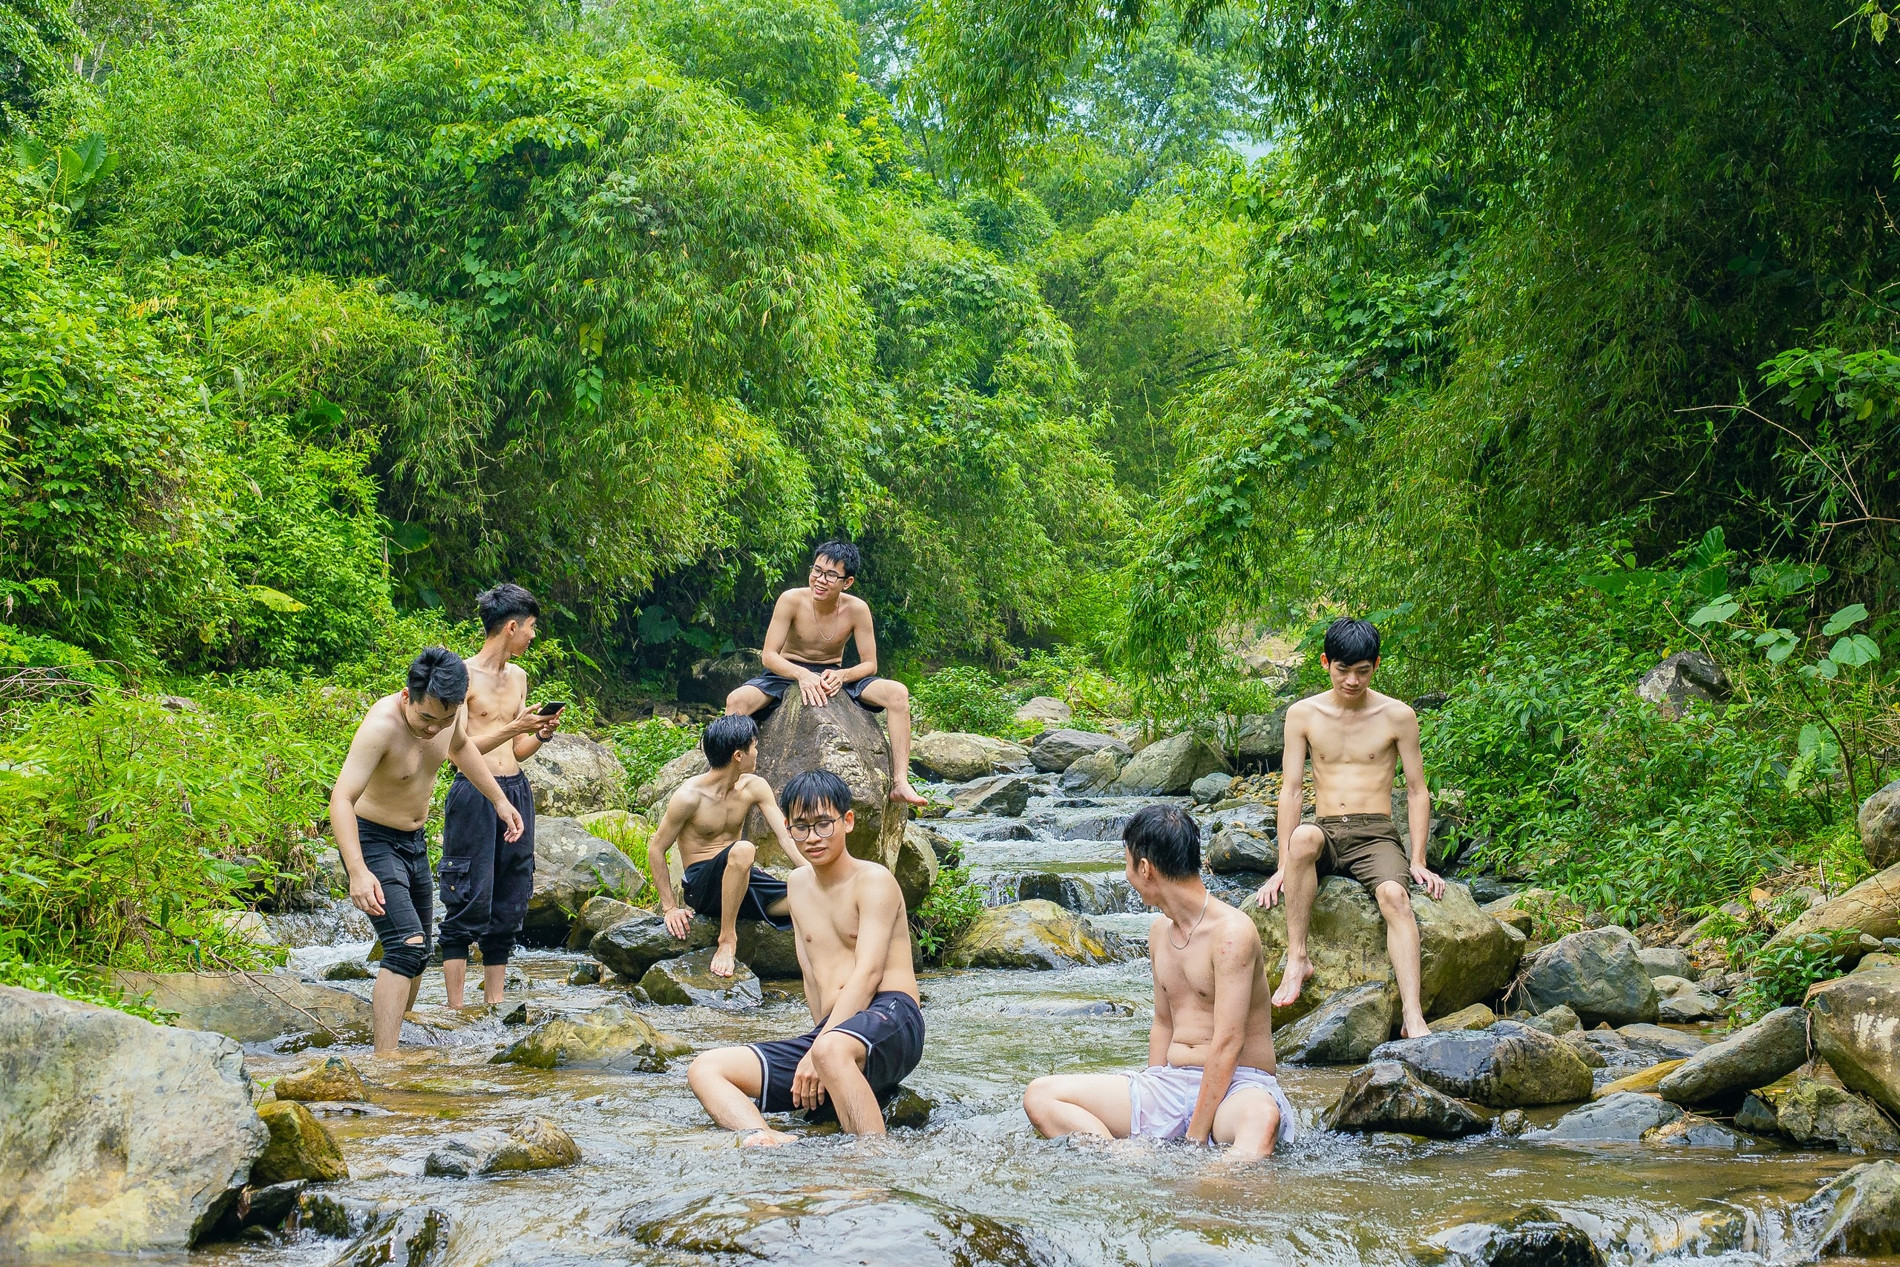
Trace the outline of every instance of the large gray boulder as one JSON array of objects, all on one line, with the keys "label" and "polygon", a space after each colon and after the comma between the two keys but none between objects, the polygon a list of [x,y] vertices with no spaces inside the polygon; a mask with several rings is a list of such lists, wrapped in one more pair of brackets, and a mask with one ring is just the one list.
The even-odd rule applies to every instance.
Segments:
[{"label": "large gray boulder", "polygon": [[1889,1113],[1900,1117],[1900,968],[1883,968],[1857,972],[1818,985],[1810,992],[1809,1005],[1814,1046],[1847,1087],[1870,1097]]},{"label": "large gray boulder", "polygon": [[184,1250],[206,1233],[238,1194],[270,1136],[253,1107],[241,1048],[227,1036],[158,1026],[119,1011],[0,985],[0,1252],[29,1254],[94,1251]]},{"label": "large gray boulder", "polygon": [[1073,761],[1062,774],[1060,786],[1064,792],[1080,793],[1113,788],[1124,766],[1133,759],[1131,753],[1115,747],[1103,747]]},{"label": "large gray boulder", "polygon": [[[841,692],[821,707],[807,707],[796,690],[788,690],[783,702],[764,720],[760,731],[758,772],[774,790],[782,788],[797,774],[820,768],[838,775],[852,789],[854,824],[845,844],[852,855],[894,869],[902,844],[908,807],[889,800],[892,783],[890,747],[884,729],[875,716]],[[763,865],[789,865],[758,810],[747,816],[747,837],[759,844]]]},{"label": "large gray boulder", "polygon": [[1239,760],[1246,766],[1258,766],[1276,763],[1283,757],[1285,721],[1289,705],[1284,705],[1269,714],[1250,714],[1241,718],[1237,746]]},{"label": "large gray boulder", "polygon": [[1067,728],[1042,731],[1032,742],[1029,752],[1030,759],[1037,769],[1046,772],[1065,772],[1080,759],[1105,750],[1115,751],[1125,758],[1132,756],[1132,751],[1126,743],[1114,736]]},{"label": "large gray boulder", "polygon": [[1681,651],[1669,656],[1642,678],[1637,688],[1638,695],[1653,704],[1667,717],[1678,717],[1689,701],[1713,703],[1727,699],[1733,688],[1726,674],[1708,655],[1698,651]]},{"label": "large gray boulder", "polygon": [[624,808],[627,796],[625,767],[610,748],[578,734],[558,732],[521,766],[533,789],[536,815],[573,817],[596,811]]},{"label": "large gray boulder", "polygon": [[[684,940],[673,937],[659,914],[642,912],[597,934],[588,945],[588,953],[626,981],[638,982],[655,963],[717,944],[718,922],[703,916],[694,917]],[[800,977],[794,934],[763,921],[739,920],[736,925],[738,958],[764,979],[787,979]]]},{"label": "large gray boulder", "polygon": [[1111,791],[1127,795],[1179,795],[1187,793],[1194,781],[1204,775],[1217,771],[1232,773],[1225,756],[1207,740],[1190,731],[1157,741],[1138,751],[1120,772]]},{"label": "large gray boulder", "polygon": [[1573,1142],[1638,1142],[1649,1131],[1683,1117],[1683,1110],[1676,1105],[1653,1096],[1631,1092],[1617,1092],[1569,1111],[1548,1129],[1530,1132],[1524,1138]]},{"label": "large gray boulder", "polygon": [[1857,1165],[1821,1187],[1797,1212],[1798,1220],[1818,1228],[1813,1244],[1819,1254],[1876,1257],[1900,1253],[1900,1161],[1882,1160]]},{"label": "large gray boulder", "polygon": [[271,972],[161,973],[122,972],[114,974],[114,982],[134,997],[146,996],[154,1009],[177,1014],[179,1027],[220,1033],[245,1044],[276,1043],[288,1049],[370,1041],[372,1014],[370,1002],[352,993],[302,980],[292,974]]},{"label": "large gray boulder", "polygon": [[1869,863],[1878,871],[1900,862],[1900,779],[1895,779],[1873,793],[1863,802],[1858,814],[1858,827],[1864,851]]},{"label": "large gray boulder", "polygon": [[1373,1060],[1395,1060],[1407,1066],[1420,1080],[1447,1094],[1496,1108],[1508,1108],[1579,1102],[1590,1097],[1593,1081],[1590,1069],[1568,1045],[1549,1035],[1513,1022],[1500,1022],[1487,1030],[1445,1032],[1384,1043],[1372,1053]]},{"label": "large gray boulder", "polygon": [[672,796],[685,781],[709,770],[709,764],[703,750],[696,744],[663,765],[655,774],[634,792],[632,799],[636,808],[652,810],[656,819]]},{"label": "large gray boulder", "polygon": [[1399,1061],[1377,1061],[1358,1070],[1350,1077],[1338,1100],[1324,1117],[1325,1128],[1338,1131],[1393,1132],[1437,1138],[1453,1138],[1488,1131],[1490,1121],[1463,1103],[1422,1083]]},{"label": "large gray boulder", "polygon": [[1900,863],[1896,863],[1855,885],[1844,894],[1810,908],[1778,931],[1763,949],[1770,950],[1796,942],[1809,933],[1845,933],[1851,930],[1880,940],[1900,935]]},{"label": "large gray boulder", "polygon": [[535,877],[520,938],[529,945],[560,946],[567,938],[576,917],[589,899],[601,893],[627,900],[638,896],[645,883],[643,874],[613,843],[592,834],[577,819],[565,817],[537,818],[535,838]]},{"label": "large gray boulder", "polygon": [[998,772],[1018,772],[1029,768],[1030,750],[1019,744],[978,734],[947,731],[935,731],[914,738],[910,759],[911,769],[925,777],[953,783],[964,783]]},{"label": "large gray boulder", "polygon": [[1030,900],[987,909],[945,949],[944,963],[952,967],[1051,969],[1117,962],[1134,956],[1116,936],[1103,933],[1089,921],[1045,900]]},{"label": "large gray boulder", "polygon": [[1019,774],[1001,774],[978,779],[955,789],[950,796],[954,807],[974,814],[1004,817],[1019,817],[1027,806],[1029,799],[1039,791],[1041,786],[1033,777]]},{"label": "large gray boulder", "polygon": [[1695,1052],[1657,1085],[1664,1099],[1683,1105],[1698,1105],[1739,1098],[1741,1093],[1771,1084],[1806,1062],[1808,1056],[1806,1015],[1801,1008],[1779,1008],[1725,1039]]},{"label": "large gray boulder", "polygon": [[1275,1038],[1278,1058],[1296,1065],[1356,1065],[1367,1061],[1373,1050],[1390,1038],[1401,1013],[1395,982],[1370,982],[1336,993]]},{"label": "large gray boulder", "polygon": [[1561,1004],[1570,1006],[1588,1029],[1606,1022],[1613,1026],[1657,1020],[1659,1002],[1657,992],[1638,954],[1640,943],[1625,929],[1612,926],[1572,933],[1535,954],[1527,963],[1522,983],[1526,1004],[1539,1014]]}]

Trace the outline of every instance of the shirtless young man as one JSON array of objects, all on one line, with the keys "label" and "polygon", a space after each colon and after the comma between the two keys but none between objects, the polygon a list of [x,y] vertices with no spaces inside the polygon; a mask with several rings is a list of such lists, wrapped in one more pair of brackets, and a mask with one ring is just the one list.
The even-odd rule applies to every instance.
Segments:
[{"label": "shirtless young man", "polygon": [[[1288,710],[1285,727],[1284,777],[1278,810],[1279,868],[1257,894],[1261,909],[1270,909],[1283,893],[1287,903],[1287,950],[1282,978],[1272,1002],[1281,1007],[1297,999],[1313,968],[1305,943],[1320,873],[1349,873],[1369,890],[1386,921],[1388,954],[1400,992],[1403,1037],[1418,1037],[1429,1032],[1420,1001],[1420,937],[1408,890],[1416,882],[1435,900],[1444,894],[1444,881],[1426,867],[1431,801],[1422,763],[1419,724],[1413,708],[1369,688],[1378,663],[1380,639],[1376,627],[1363,620],[1340,619],[1327,628],[1322,659],[1334,685],[1330,691],[1301,700]],[[1390,814],[1395,769],[1403,766],[1407,788],[1409,861]],[[1303,774],[1311,752],[1318,822],[1303,825]]]},{"label": "shirtless young man", "polygon": [[466,732],[463,709],[469,678],[462,660],[444,647],[430,647],[417,656],[409,668],[406,689],[376,701],[358,727],[328,803],[332,828],[349,879],[352,903],[371,917],[385,954],[372,993],[374,1049],[381,1056],[397,1048],[403,1015],[413,1005],[418,981],[430,955],[431,883],[424,830],[437,775],[444,761],[452,762],[494,808],[508,842],[519,838],[525,825]]},{"label": "shirtless young man", "polygon": [[477,596],[477,606],[486,636],[482,649],[464,662],[469,675],[465,729],[525,826],[517,839],[506,839],[498,813],[466,777],[458,773],[445,800],[442,855],[437,871],[444,916],[438,935],[448,1007],[462,1007],[470,942],[478,942],[482,950],[484,1003],[502,1002],[506,970],[531,897],[535,867],[533,791],[519,763],[533,755],[558,727],[558,714],[546,715],[526,710],[527,676],[511,659],[527,651],[537,634],[538,604],[525,588],[506,582]]},{"label": "shirtless young man", "polygon": [[1258,1159],[1294,1137],[1294,1113],[1277,1081],[1271,1017],[1260,936],[1249,916],[1213,898],[1202,881],[1199,828],[1180,807],[1155,805],[1138,810],[1124,830],[1126,875],[1145,902],[1161,911],[1149,930],[1155,1011],[1146,1070],[1129,1075],[1058,1075],[1036,1079],[1024,1093],[1024,1110],[1039,1132],[1050,1139],[1077,1133],[1116,1138],[1139,1136],[1231,1145],[1236,1160]]},{"label": "shirtless young man", "polygon": [[[877,677],[877,649],[869,605],[849,593],[862,559],[856,545],[833,540],[818,546],[809,576],[810,587],[788,590],[778,598],[764,642],[762,659],[767,672],[744,683],[728,695],[727,713],[760,716],[770,712],[795,684],[807,706],[822,707],[841,690],[870,711],[887,711],[892,764],[891,800],[922,806],[926,801],[911,788],[908,776],[911,733],[909,691],[901,682]],[[846,644],[855,637],[860,662],[848,669],[841,667]]]},{"label": "shirtless young man", "polygon": [[[720,922],[716,948],[710,968],[715,975],[732,976],[736,959],[738,918],[769,920],[781,928],[789,926],[786,882],[755,866],[756,846],[739,837],[750,809],[758,808],[788,856],[801,865],[806,860],[792,839],[769,785],[757,773],[757,723],[747,715],[726,715],[707,725],[700,742],[711,769],[684,782],[670,797],[661,822],[648,841],[648,858],[668,930],[676,938],[685,939],[694,915],[705,915]],[[665,853],[677,841],[681,853],[683,905],[675,901]]]},{"label": "shirtless young man", "polygon": [[924,1024],[910,952],[906,908],[895,878],[883,866],[851,857],[844,844],[853,822],[850,789],[837,775],[821,769],[794,776],[780,795],[781,807],[810,864],[792,873],[789,900],[808,1006],[816,1028],[797,1038],[710,1050],[696,1058],[689,1070],[689,1084],[718,1125],[741,1132],[743,1145],[775,1145],[796,1142],[797,1136],[767,1128],[763,1113],[832,1107],[845,1132],[863,1135],[884,1134],[882,1107],[922,1057]]}]

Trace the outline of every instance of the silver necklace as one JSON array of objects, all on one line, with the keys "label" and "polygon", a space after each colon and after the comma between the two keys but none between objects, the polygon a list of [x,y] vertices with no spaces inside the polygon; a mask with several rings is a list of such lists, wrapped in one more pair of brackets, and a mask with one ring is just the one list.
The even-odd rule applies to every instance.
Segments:
[{"label": "silver necklace", "polygon": [[1204,919],[1211,901],[1211,891],[1209,891],[1204,899],[1203,908],[1193,925],[1188,931],[1186,940],[1178,945],[1174,944],[1172,936],[1173,921],[1171,919],[1171,928],[1168,935],[1170,944],[1175,950],[1186,950],[1190,944],[1193,936]]}]

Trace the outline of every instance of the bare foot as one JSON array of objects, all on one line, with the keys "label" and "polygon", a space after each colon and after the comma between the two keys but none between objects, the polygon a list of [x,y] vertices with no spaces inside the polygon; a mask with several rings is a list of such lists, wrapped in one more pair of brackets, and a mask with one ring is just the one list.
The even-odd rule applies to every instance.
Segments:
[{"label": "bare foot", "polygon": [[715,976],[728,977],[733,976],[736,962],[736,941],[732,943],[720,941],[710,965],[710,970]]},{"label": "bare foot", "polygon": [[797,1143],[800,1137],[792,1134],[764,1128],[739,1133],[739,1147],[777,1147]]},{"label": "bare foot", "polygon": [[913,789],[906,779],[900,779],[894,782],[889,799],[898,802],[920,806],[928,805],[927,800]]},{"label": "bare foot", "polygon": [[1415,1038],[1427,1036],[1430,1032],[1429,1026],[1422,1016],[1415,1018],[1408,1018],[1403,1021],[1400,1032],[1402,1038]]},{"label": "bare foot", "polygon": [[1302,957],[1298,960],[1288,959],[1284,969],[1281,984],[1272,997],[1272,1004],[1277,1007],[1285,1007],[1299,999],[1305,982],[1313,975],[1315,970],[1309,958]]}]

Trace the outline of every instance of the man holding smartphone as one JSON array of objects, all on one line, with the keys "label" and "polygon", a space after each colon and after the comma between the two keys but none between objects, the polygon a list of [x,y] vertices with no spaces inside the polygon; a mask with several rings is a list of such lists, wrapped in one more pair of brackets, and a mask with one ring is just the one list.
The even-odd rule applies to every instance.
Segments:
[{"label": "man holding smartphone", "polygon": [[482,950],[484,1002],[495,1005],[502,1000],[506,967],[525,917],[535,871],[533,791],[520,767],[558,728],[560,711],[530,711],[524,705],[528,685],[525,671],[511,661],[529,648],[537,634],[538,604],[528,590],[505,582],[477,596],[477,605],[486,636],[481,651],[464,661],[469,677],[466,730],[525,827],[517,839],[509,840],[495,808],[459,772],[447,796],[444,812],[443,854],[437,872],[445,915],[439,931],[447,1005],[458,1010],[463,1004],[469,946],[476,942]]}]

